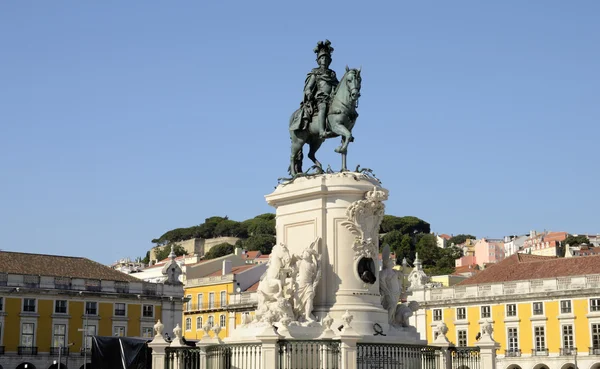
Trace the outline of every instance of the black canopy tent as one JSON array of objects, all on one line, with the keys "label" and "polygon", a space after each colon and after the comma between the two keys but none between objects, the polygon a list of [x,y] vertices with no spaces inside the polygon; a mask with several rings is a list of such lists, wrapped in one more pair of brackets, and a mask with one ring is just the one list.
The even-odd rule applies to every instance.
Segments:
[{"label": "black canopy tent", "polygon": [[146,344],[152,340],[143,338],[109,337],[93,336],[92,351],[91,369],[151,369],[151,349]]}]

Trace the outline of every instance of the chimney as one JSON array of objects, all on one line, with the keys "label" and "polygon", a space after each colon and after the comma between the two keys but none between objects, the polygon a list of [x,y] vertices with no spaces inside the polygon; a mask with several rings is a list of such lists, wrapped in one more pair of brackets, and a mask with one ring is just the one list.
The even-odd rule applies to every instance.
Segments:
[{"label": "chimney", "polygon": [[243,254],[243,252],[242,248],[238,247],[236,247],[234,251],[234,254],[237,256],[239,256]]},{"label": "chimney", "polygon": [[224,260],[222,263],[222,275],[232,274],[232,264],[230,260]]}]

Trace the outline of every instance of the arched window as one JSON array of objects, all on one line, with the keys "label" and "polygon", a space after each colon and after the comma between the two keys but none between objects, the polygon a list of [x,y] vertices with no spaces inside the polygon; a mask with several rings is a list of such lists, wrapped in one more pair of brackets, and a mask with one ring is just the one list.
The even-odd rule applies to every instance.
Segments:
[{"label": "arched window", "polygon": [[214,326],[214,315],[213,317],[212,315],[208,317],[208,323],[211,328]]},{"label": "arched window", "polygon": [[225,328],[226,326],[226,316],[222,314],[221,313],[219,320],[220,318],[220,326],[221,328]]},{"label": "arched window", "polygon": [[203,320],[201,316],[200,316],[196,318],[196,330],[201,330],[203,325]]},{"label": "arched window", "polygon": [[186,331],[190,331],[191,329],[191,318],[186,318],[185,323],[185,329]]}]

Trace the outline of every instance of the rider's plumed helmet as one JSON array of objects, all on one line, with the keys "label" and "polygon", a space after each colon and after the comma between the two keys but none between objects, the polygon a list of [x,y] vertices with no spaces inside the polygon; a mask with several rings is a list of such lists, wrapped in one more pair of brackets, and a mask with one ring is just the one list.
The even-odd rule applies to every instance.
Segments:
[{"label": "rider's plumed helmet", "polygon": [[324,41],[319,41],[317,45],[314,50],[317,56],[316,57],[317,61],[321,56],[325,55],[329,56],[330,59],[331,57],[332,52],[333,54],[334,49],[331,45],[331,43],[328,39]]}]

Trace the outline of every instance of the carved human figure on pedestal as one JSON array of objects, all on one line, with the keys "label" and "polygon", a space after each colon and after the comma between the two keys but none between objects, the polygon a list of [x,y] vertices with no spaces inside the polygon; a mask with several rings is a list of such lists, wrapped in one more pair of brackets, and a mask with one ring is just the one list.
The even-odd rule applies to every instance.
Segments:
[{"label": "carved human figure on pedestal", "polygon": [[256,313],[255,321],[269,324],[276,323],[287,325],[294,322],[303,323],[312,323],[315,319],[312,313],[315,290],[321,278],[320,256],[317,250],[317,246],[320,239],[318,237],[311,245],[304,249],[299,257],[295,255],[291,257],[286,246],[281,244],[274,247],[269,260],[269,266],[261,278],[258,288],[258,307]]},{"label": "carved human figure on pedestal", "polygon": [[394,261],[390,257],[390,248],[387,244],[383,246],[382,255],[382,268],[379,274],[379,279],[380,283],[379,287],[381,298],[382,307],[388,311],[388,323],[393,325],[396,312],[396,308],[400,299],[401,290],[400,289],[400,284],[397,271],[393,269],[394,265]]},{"label": "carved human figure on pedestal", "polygon": [[320,256],[316,249],[319,239],[317,238],[310,246],[303,250],[300,260],[296,262],[297,274],[295,277],[297,290],[293,291],[295,299],[295,311],[298,321],[312,322],[315,320],[312,313],[313,307],[313,303],[316,287],[321,278]]},{"label": "carved human figure on pedestal", "polygon": [[257,290],[259,303],[269,301],[276,301],[283,293],[283,285],[285,281],[285,276],[282,272],[289,268],[289,266],[291,259],[289,251],[285,245],[281,244],[274,246],[270,255],[266,272],[261,276],[259,285]]}]

